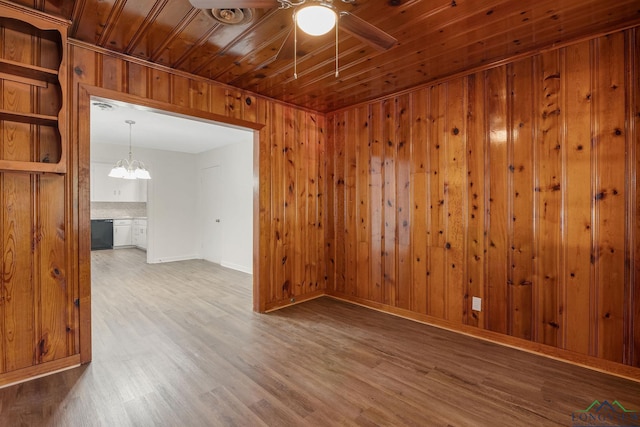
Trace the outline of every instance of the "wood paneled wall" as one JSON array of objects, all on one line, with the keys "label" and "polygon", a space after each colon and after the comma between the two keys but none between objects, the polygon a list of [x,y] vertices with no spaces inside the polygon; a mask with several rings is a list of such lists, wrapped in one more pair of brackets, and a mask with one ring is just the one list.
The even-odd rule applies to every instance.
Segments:
[{"label": "wood paneled wall", "polygon": [[[236,125],[245,125],[259,130],[259,144],[256,148],[256,177],[259,182],[258,208],[254,213],[257,221],[259,241],[255,249],[256,264],[254,269],[259,298],[253,303],[257,310],[264,311],[299,300],[322,294],[325,289],[323,210],[324,202],[321,190],[324,185],[320,167],[324,150],[324,116],[303,110],[199,78],[116,56],[73,42],[70,51],[72,78],[72,98],[80,104],[84,87],[89,87],[88,92],[96,93],[97,88],[110,91],[115,98],[176,112],[223,120]],[[87,217],[89,208],[88,185],[88,158],[89,142],[81,136],[88,130],[83,125],[87,113],[80,105],[73,105],[73,129],[77,131],[71,141],[77,145],[79,159],[75,163],[79,165],[81,218]],[[81,219],[80,228],[81,235],[88,239],[88,221]],[[88,266],[88,249],[84,248],[81,264]]]},{"label": "wood paneled wall", "polygon": [[[598,358],[640,367],[640,221],[638,164],[640,156],[640,29],[631,29],[577,44],[327,115],[327,210],[336,220],[327,224],[328,293],[396,313],[414,314],[421,319],[442,320],[456,328],[471,326]],[[482,298],[482,311],[472,311],[472,297]]]},{"label": "wood paneled wall", "polygon": [[[255,177],[257,182],[254,213],[258,236],[254,254],[255,310],[264,311],[323,294],[325,290],[323,170],[320,166],[324,157],[324,116],[181,73],[108,54],[79,43],[69,42],[67,53],[71,87],[67,96],[71,122],[68,158],[69,170],[65,174],[1,172],[0,250],[3,254],[0,312],[0,385],[91,360],[91,284],[89,174],[89,117],[90,94],[207,119],[214,119],[257,130],[259,135],[255,150]],[[33,161],[44,147],[61,145],[46,144],[48,134],[34,132],[28,124],[0,121],[1,159],[7,160]],[[50,108],[58,100],[38,89],[21,89],[20,83],[0,81],[0,101],[3,109],[20,111]],[[3,58],[13,60],[19,55],[30,60],[40,52],[40,42],[28,38],[16,41],[13,33],[3,31]]]},{"label": "wood paneled wall", "polygon": [[29,17],[24,21],[15,18],[21,16],[13,9],[0,4],[0,163],[0,250],[2,257],[0,268],[0,385],[27,377],[79,363],[79,352],[78,331],[77,287],[71,273],[67,181],[66,174],[42,174],[42,165],[53,166],[61,160],[65,125],[57,125],[55,118],[64,119],[62,90],[64,79],[57,76],[58,70],[64,70],[62,36],[55,29],[43,31],[29,22],[51,28],[61,27],[66,38],[66,26],[55,19]]}]

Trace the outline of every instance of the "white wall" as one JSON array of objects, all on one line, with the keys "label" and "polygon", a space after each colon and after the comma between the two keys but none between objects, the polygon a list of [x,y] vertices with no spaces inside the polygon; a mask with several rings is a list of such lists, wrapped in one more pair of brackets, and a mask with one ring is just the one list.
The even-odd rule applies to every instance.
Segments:
[{"label": "white wall", "polygon": [[[224,230],[218,243],[221,256],[221,265],[251,274],[253,265],[253,135],[248,132],[247,141],[228,145],[200,154],[190,154],[151,149],[134,148],[133,157],[143,161],[148,168],[152,177],[148,184],[147,212],[148,216],[148,262],[153,263],[190,259],[207,258],[202,252],[202,207],[200,201],[205,197],[214,197],[221,204],[221,220]],[[128,147],[93,143],[91,147],[91,162],[114,163],[128,154]],[[221,167],[224,181],[220,194],[203,193],[200,184],[201,170],[215,166]]]},{"label": "white wall", "polygon": [[[197,217],[198,193],[198,171],[196,167],[196,155],[176,152],[150,149],[134,148],[133,157],[143,161],[149,170],[152,178],[148,183],[148,199],[147,203],[148,225],[148,262],[153,263],[199,258],[199,233]],[[91,144],[91,162],[113,163],[128,155],[128,147],[108,144]]]},{"label": "white wall", "polygon": [[[253,189],[254,185],[253,170],[253,144],[252,135],[248,134],[247,141],[224,146],[198,155],[197,160],[197,168],[199,172],[207,168],[216,166],[221,168],[224,181],[220,194],[200,194],[199,198],[212,197],[219,201],[221,208],[221,221],[224,231],[221,235],[218,250],[221,255],[221,265],[252,274],[253,258]],[[207,254],[201,254],[203,258],[207,258]],[[201,222],[204,215],[199,215]]]}]

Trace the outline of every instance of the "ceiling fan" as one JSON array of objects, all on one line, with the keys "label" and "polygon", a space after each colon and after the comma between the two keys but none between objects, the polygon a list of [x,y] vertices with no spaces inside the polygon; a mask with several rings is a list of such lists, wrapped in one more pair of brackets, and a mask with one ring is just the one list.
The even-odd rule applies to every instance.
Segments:
[{"label": "ceiling fan", "polygon": [[[207,10],[211,10],[213,16],[219,21],[232,23],[245,22],[247,17],[251,15],[250,8],[265,8],[294,9],[293,16],[293,27],[289,31],[277,54],[275,59],[294,59],[294,77],[297,78],[297,28],[314,37],[325,34],[335,27],[336,43],[336,78],[338,74],[338,27],[343,30],[379,50],[387,50],[393,47],[398,41],[392,36],[382,30],[347,11],[338,11],[333,4],[333,0],[189,0],[193,7]],[[341,0],[346,3],[351,3],[355,0]]]}]

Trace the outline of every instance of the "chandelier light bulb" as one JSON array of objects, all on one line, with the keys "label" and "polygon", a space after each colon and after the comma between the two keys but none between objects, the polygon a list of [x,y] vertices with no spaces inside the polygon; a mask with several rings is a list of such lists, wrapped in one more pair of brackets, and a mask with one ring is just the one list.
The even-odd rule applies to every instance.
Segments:
[{"label": "chandelier light bulb", "polygon": [[306,33],[313,36],[318,36],[326,34],[335,27],[337,18],[335,12],[329,7],[318,5],[312,5],[299,9],[296,13],[296,23],[299,28]]}]

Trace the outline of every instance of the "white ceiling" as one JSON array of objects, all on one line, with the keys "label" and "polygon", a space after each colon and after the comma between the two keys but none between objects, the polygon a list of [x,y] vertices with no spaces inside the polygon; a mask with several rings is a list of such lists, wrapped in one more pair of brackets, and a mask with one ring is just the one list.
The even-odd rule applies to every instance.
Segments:
[{"label": "white ceiling", "polygon": [[[180,117],[156,110],[152,111],[148,108],[106,99],[91,99],[91,117],[90,121],[91,143],[113,144],[129,146],[129,125],[124,121],[131,120],[137,122],[131,126],[131,146],[196,154],[226,145],[241,142],[253,142],[253,130],[235,128],[213,122],[192,118]],[[100,104],[111,105],[111,109],[100,108]]]}]

